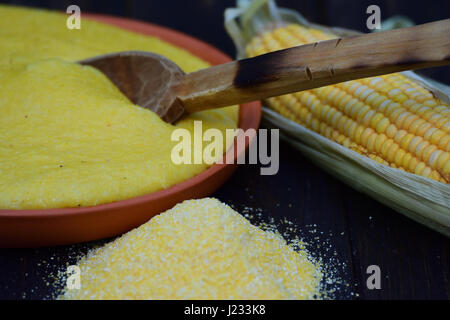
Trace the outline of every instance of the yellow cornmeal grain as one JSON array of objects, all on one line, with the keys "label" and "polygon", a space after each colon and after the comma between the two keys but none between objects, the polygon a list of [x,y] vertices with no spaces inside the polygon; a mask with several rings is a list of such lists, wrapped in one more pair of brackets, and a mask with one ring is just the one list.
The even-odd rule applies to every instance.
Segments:
[{"label": "yellow cornmeal grain", "polygon": [[81,286],[81,290],[67,290],[58,299],[307,299],[321,298],[320,283],[323,276],[319,267],[309,259],[304,251],[295,252],[279,234],[264,231],[253,225],[241,215],[216,199],[207,199],[187,201],[152,219],[147,223],[98,249],[93,250],[79,262]]},{"label": "yellow cornmeal grain", "polygon": [[171,59],[187,72],[209,67],[207,63],[183,50],[158,39],[128,32],[117,28],[83,19],[81,30],[70,30],[66,28],[66,15],[44,11],[5,6],[0,6],[0,209],[34,209],[90,206],[130,198],[163,189],[190,178],[205,170],[208,165],[174,165],[170,158],[172,147],[176,144],[170,138],[174,128],[181,127],[192,130],[194,120],[203,120],[203,130],[216,127],[222,131],[237,127],[237,106],[198,113],[190,116],[173,126],[165,123],[150,111],[133,105],[103,74],[93,68],[77,65],[74,61],[110,52],[129,50],[139,50],[156,52]]}]

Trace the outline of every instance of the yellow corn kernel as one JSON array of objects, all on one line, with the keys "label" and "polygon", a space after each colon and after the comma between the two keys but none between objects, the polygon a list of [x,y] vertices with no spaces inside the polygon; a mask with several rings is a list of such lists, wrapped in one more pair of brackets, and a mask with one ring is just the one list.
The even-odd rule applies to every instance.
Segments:
[{"label": "yellow corn kernel", "polygon": [[[281,100],[268,100],[268,106],[281,113],[285,113],[284,108],[297,115],[297,122],[316,132],[361,154],[381,163],[449,184],[450,178],[448,172],[450,164],[450,107],[435,97],[428,90],[401,74],[392,74],[341,83],[316,89],[304,91],[290,95],[296,98],[287,104]],[[278,28],[273,32],[267,32],[261,37],[256,37],[247,48],[248,56],[260,55],[259,48],[263,44],[266,53],[282,48],[286,48],[337,37],[317,30],[293,24],[285,27]]]}]

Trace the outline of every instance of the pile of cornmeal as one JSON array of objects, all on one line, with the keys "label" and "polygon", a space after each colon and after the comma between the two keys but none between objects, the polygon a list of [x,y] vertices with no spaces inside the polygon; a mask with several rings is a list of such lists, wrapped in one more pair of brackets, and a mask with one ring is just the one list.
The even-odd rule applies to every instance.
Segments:
[{"label": "pile of cornmeal", "polygon": [[176,142],[170,141],[173,129],[181,127],[193,130],[193,120],[203,120],[203,129],[216,128],[223,132],[228,128],[237,128],[237,106],[194,114],[181,121],[175,126],[165,123],[152,112],[134,105],[101,73],[93,68],[77,65],[75,61],[107,53],[128,50],[138,50],[155,52],[171,59],[188,73],[209,66],[205,62],[182,49],[155,38],[136,34],[110,26],[83,19],[81,30],[71,30],[66,27],[67,16],[59,13],[5,6],[0,6],[0,209],[36,209],[91,206],[125,199],[161,190],[188,179],[207,169],[207,164],[177,165],[171,161],[171,151]]},{"label": "pile of cornmeal", "polygon": [[304,250],[294,251],[279,234],[262,230],[252,224],[237,212],[215,199],[204,199],[187,201],[154,218],[147,223],[98,249],[94,249],[79,261],[81,289],[66,289],[58,299],[232,299],[309,299],[322,298],[326,296],[321,287],[321,281],[324,277],[319,264],[313,261]]}]

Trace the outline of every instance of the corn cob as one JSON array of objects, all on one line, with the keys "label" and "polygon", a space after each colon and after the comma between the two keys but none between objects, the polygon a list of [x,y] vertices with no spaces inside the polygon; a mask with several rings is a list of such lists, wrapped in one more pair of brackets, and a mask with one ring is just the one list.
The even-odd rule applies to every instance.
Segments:
[{"label": "corn cob", "polygon": [[[322,135],[331,140],[383,164],[445,183],[450,183],[450,107],[438,99],[429,91],[401,74],[388,75],[353,81],[268,99],[266,105],[282,115]],[[294,46],[335,38],[334,35],[295,24],[286,25],[253,38],[246,48],[246,53],[250,57]]]}]

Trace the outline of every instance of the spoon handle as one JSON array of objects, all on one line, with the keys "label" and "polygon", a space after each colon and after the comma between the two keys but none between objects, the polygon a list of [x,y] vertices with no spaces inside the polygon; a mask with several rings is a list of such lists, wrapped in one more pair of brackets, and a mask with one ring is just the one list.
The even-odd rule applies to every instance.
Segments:
[{"label": "spoon handle", "polygon": [[278,51],[248,59],[236,61],[202,70],[186,75],[181,83],[175,89],[176,96],[189,113],[253,101],[352,80],[414,69],[440,66],[450,64],[450,19],[439,21],[412,27],[346,38],[323,41]]}]

